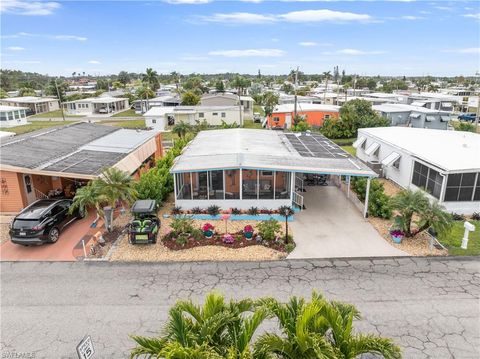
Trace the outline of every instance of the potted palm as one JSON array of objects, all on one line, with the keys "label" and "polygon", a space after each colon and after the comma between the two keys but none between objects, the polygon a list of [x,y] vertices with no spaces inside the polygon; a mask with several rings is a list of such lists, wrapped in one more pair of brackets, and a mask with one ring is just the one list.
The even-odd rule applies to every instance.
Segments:
[{"label": "potted palm", "polygon": [[212,238],[212,237],[214,233],[214,226],[211,224],[207,222],[202,226],[202,230],[206,238]]}]

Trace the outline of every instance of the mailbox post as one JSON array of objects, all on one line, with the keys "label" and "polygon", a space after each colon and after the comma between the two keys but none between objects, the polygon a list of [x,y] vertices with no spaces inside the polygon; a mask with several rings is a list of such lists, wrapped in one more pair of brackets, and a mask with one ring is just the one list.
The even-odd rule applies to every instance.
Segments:
[{"label": "mailbox post", "polygon": [[464,235],[462,241],[461,248],[463,249],[467,249],[469,232],[475,231],[475,226],[472,224],[466,221],[464,224],[465,232],[464,230]]}]

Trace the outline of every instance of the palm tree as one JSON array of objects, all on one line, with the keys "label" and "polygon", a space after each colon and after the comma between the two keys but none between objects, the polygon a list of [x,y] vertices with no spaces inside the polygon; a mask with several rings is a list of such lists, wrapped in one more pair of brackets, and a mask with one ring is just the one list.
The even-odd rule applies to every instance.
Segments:
[{"label": "palm tree", "polygon": [[408,189],[400,192],[392,198],[392,208],[399,212],[399,216],[396,217],[396,223],[405,234],[406,237],[413,237],[413,233],[411,227],[412,222],[414,214],[424,212],[429,206],[429,201],[424,192],[420,190],[414,191]]},{"label": "palm tree", "polygon": [[185,138],[186,134],[192,131],[192,129],[191,125],[182,121],[172,127],[172,132],[176,134],[181,138]]},{"label": "palm tree", "polygon": [[288,206],[281,206],[278,210],[280,215],[284,217],[285,217],[285,225],[286,229],[285,240],[286,245],[288,242],[288,218],[294,214],[294,211],[292,207]]},{"label": "palm tree", "polygon": [[250,342],[257,328],[267,316],[266,310],[257,310],[251,315],[247,315],[248,312],[253,312],[255,308],[253,300],[247,299],[236,301],[226,302],[223,296],[211,293],[207,296],[203,306],[196,305],[191,301],[178,301],[169,312],[169,318],[161,338],[148,338],[136,336],[131,337],[137,344],[136,348],[131,352],[131,358],[147,356],[157,358],[239,358],[250,358]]},{"label": "palm tree", "polygon": [[280,303],[275,299],[271,298],[262,299],[261,302],[270,314],[277,319],[283,335],[267,333],[260,336],[254,345],[254,356],[262,358],[303,358],[307,359],[326,358],[336,358],[352,359],[366,353],[381,355],[387,359],[394,359],[401,358],[400,349],[389,339],[378,337],[373,335],[353,334],[353,319],[360,319],[360,314],[354,306],[334,301],[329,302],[322,296],[314,292],[310,302],[306,302],[303,298],[292,297],[286,304]]},{"label": "palm tree", "polygon": [[[133,202],[137,195],[132,177],[128,173],[113,167],[103,171],[99,178],[96,180],[98,188],[100,194],[105,197],[108,203],[112,208],[111,217],[109,223],[111,224],[113,220],[113,210],[115,209],[117,201],[121,201],[123,203],[129,203]],[[111,225],[109,226],[108,230],[111,230]]]},{"label": "palm tree", "polygon": [[325,85],[324,100],[324,104],[326,101],[326,94],[328,86],[328,81],[331,77],[331,73],[330,71],[326,71],[325,73],[324,71],[322,75],[325,79]]},{"label": "palm tree", "polygon": [[157,71],[156,71],[151,68],[146,68],[146,73],[142,75],[142,82],[146,84],[151,88],[154,90],[158,89],[160,85]]},{"label": "palm tree", "polygon": [[417,234],[430,228],[431,228],[437,233],[446,233],[451,229],[453,221],[451,214],[445,211],[445,207],[442,206],[435,200],[426,208],[419,213],[418,214],[420,218],[416,223],[417,227],[415,234]]},{"label": "palm tree", "polygon": [[101,215],[103,217],[103,204],[107,203],[107,199],[101,192],[97,180],[89,181],[86,186],[79,188],[76,192],[74,197],[73,202],[69,210],[71,214],[75,211],[77,211],[83,215],[87,216],[89,208],[95,208],[97,215],[97,217],[94,222],[97,222]]},{"label": "palm tree", "polygon": [[247,79],[241,76],[237,75],[233,80],[231,85],[237,89],[239,105],[240,125],[241,126],[243,126],[242,111],[241,96],[243,92],[246,87],[250,86],[250,81]]}]

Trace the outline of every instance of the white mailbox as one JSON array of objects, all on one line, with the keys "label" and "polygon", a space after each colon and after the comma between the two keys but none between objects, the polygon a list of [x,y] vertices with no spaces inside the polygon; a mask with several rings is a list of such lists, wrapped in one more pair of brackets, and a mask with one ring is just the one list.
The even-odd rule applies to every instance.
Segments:
[{"label": "white mailbox", "polygon": [[466,221],[464,224],[465,232],[464,230],[464,235],[462,241],[461,248],[463,249],[467,249],[469,232],[475,231],[475,226],[472,224]]}]

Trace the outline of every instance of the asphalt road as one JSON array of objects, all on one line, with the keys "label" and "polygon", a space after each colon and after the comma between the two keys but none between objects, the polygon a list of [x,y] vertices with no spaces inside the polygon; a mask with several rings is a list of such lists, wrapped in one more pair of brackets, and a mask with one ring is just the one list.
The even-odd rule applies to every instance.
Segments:
[{"label": "asphalt road", "polygon": [[168,308],[178,298],[200,298],[213,289],[235,298],[245,297],[274,296],[282,300],[293,294],[308,296],[313,288],[322,291],[326,296],[356,304],[365,318],[355,324],[358,330],[392,337],[403,348],[404,358],[480,358],[480,265],[478,260],[402,258],[403,259],[333,261],[327,260],[302,260],[255,263],[114,264],[110,263],[1,263],[1,358],[76,358],[75,347],[85,334],[91,335],[96,351],[95,358],[122,358],[127,356],[132,345],[129,334],[156,335],[166,317]]}]

